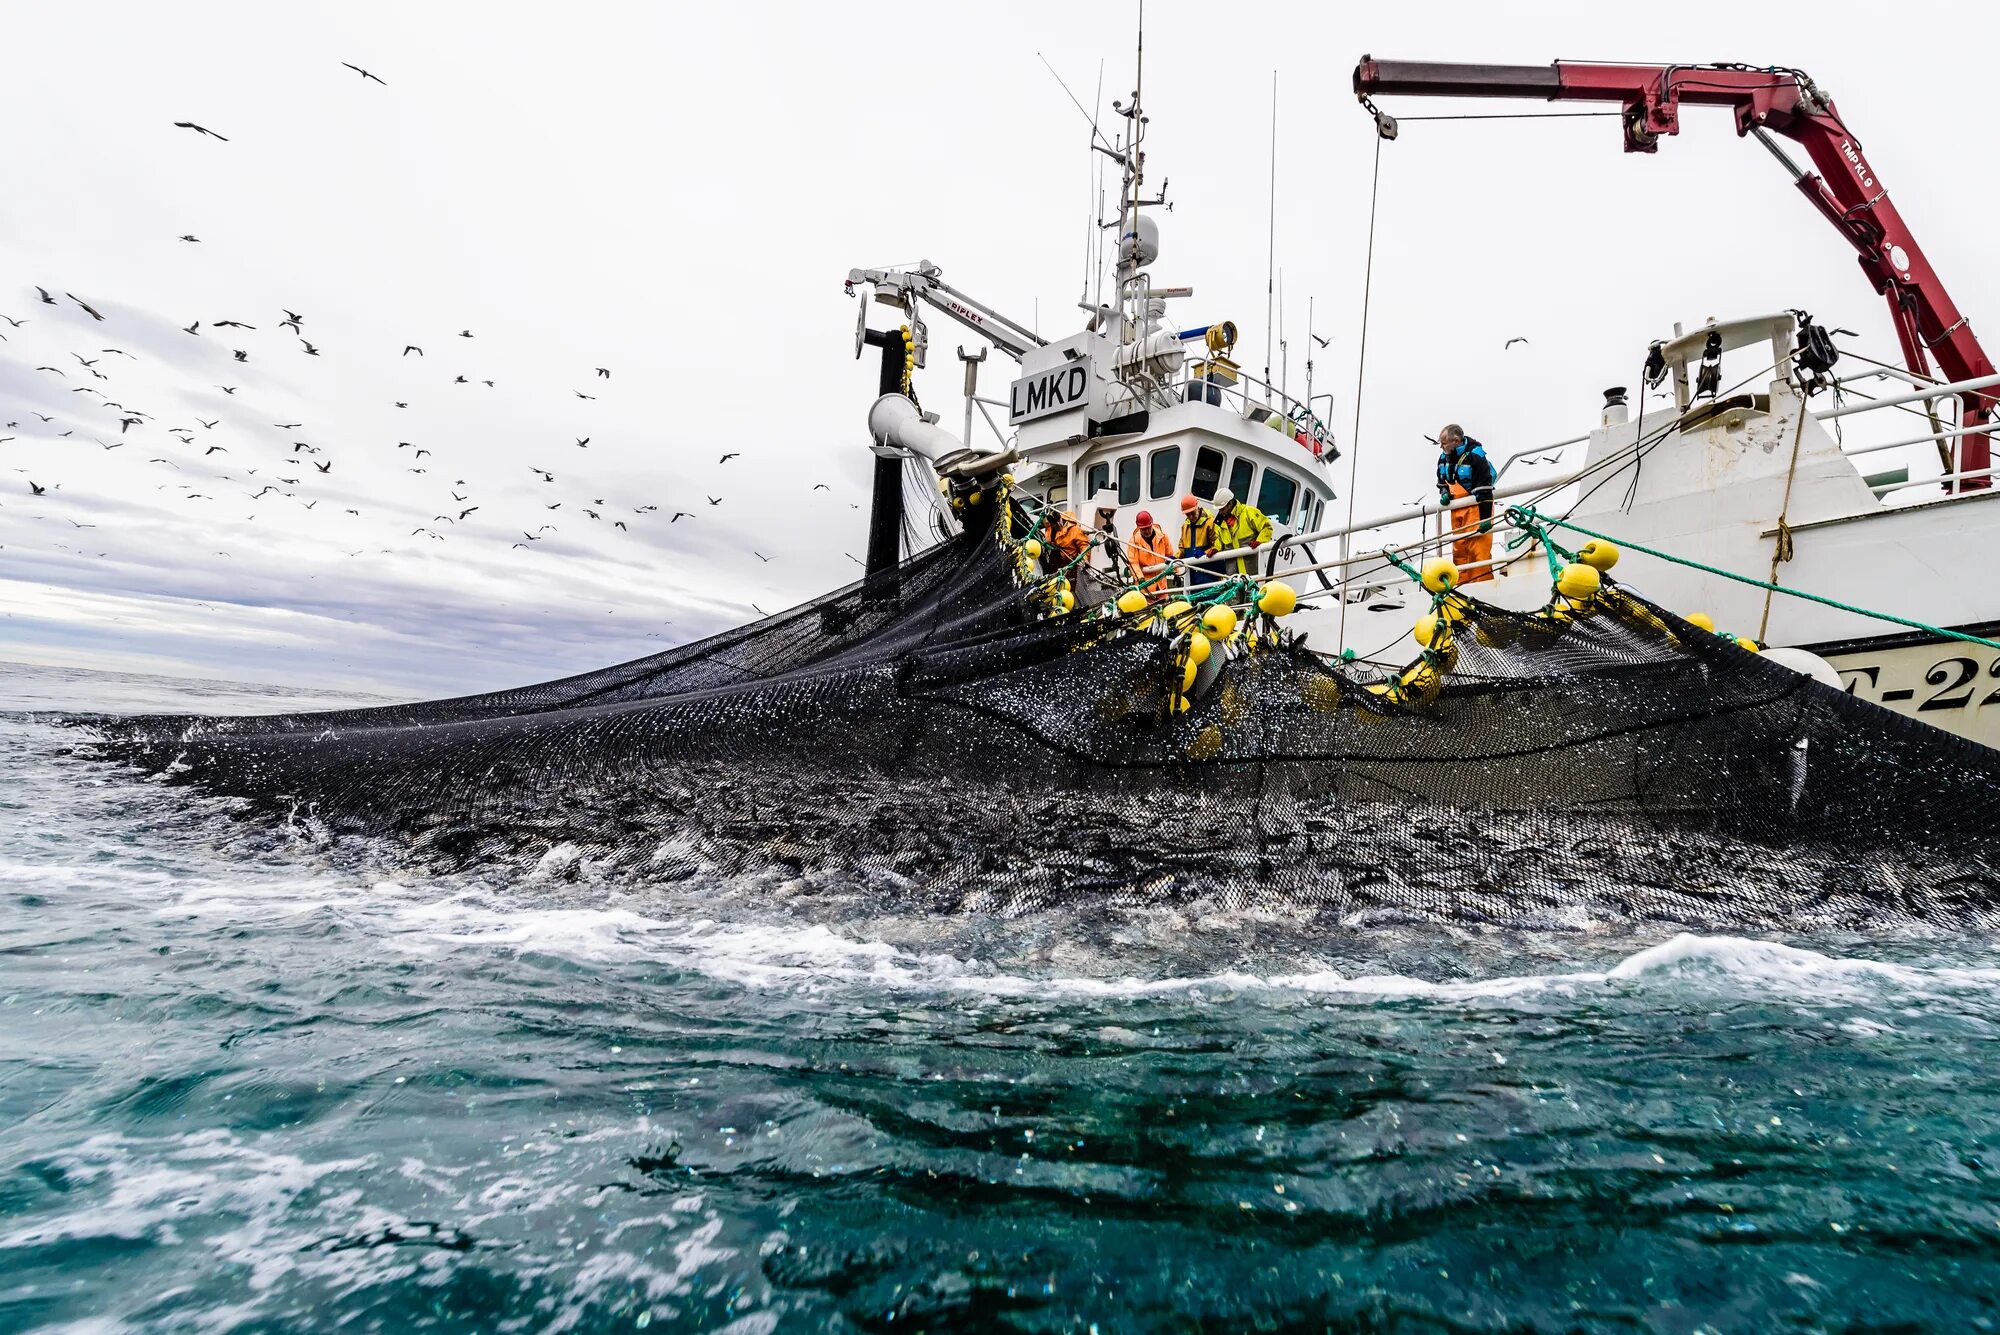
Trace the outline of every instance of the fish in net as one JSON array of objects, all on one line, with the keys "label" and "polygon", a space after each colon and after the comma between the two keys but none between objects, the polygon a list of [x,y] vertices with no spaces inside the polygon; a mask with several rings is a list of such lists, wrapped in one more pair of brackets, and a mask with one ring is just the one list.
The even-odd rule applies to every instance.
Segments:
[{"label": "fish in net", "polygon": [[639,880],[751,875],[846,885],[933,911],[1025,911],[1065,903],[1263,905],[1336,924],[1409,919],[1524,926],[1658,919],[1710,929],[1764,924],[1852,929],[1906,921],[1979,929],[1996,919],[1993,833],[2000,820],[2000,753],[1865,703],[1712,636],[1612,584],[1562,616],[1504,611],[1455,593],[1451,644],[1414,691],[1329,661],[1257,618],[1185,688],[1186,641],[1156,615],[1050,615],[1046,581],[1028,567],[1025,518],[1006,495],[989,493],[952,540],[793,610],[665,653],[538,685],[442,701],[253,718],[89,717],[90,752],[168,782],[241,799],[239,819],[288,822],[320,841],[390,840],[398,857],[434,871],[513,863],[568,845],[599,872]]}]

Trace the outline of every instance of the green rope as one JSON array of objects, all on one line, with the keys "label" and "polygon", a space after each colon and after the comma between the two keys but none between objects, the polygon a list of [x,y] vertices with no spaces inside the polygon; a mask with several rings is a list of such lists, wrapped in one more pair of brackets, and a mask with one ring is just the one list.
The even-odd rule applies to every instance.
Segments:
[{"label": "green rope", "polygon": [[2000,642],[1918,621],[1864,608],[1819,595],[1788,588],[1593,531],[1564,519],[1553,519],[1540,515],[1528,507],[1515,507],[1511,513],[1525,520],[1539,521],[1552,527],[1561,527],[1660,559],[1762,589],[1821,604],[1854,614],[1908,627],[1945,638],[2000,650]]}]

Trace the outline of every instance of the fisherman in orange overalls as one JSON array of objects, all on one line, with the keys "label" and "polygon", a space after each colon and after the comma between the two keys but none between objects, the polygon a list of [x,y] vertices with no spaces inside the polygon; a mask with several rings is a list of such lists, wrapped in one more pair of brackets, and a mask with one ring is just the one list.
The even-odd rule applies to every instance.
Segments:
[{"label": "fisherman in orange overalls", "polygon": [[1459,586],[1491,580],[1493,495],[1497,475],[1480,442],[1465,435],[1461,426],[1450,424],[1441,429],[1438,439],[1440,451],[1437,469],[1439,504],[1445,506],[1470,497],[1478,504],[1449,511],[1453,533],[1452,560],[1459,570]]},{"label": "fisherman in orange overalls", "polygon": [[1177,556],[1174,542],[1164,529],[1155,525],[1150,511],[1140,510],[1136,517],[1136,527],[1127,545],[1127,558],[1133,579],[1151,600],[1158,601],[1164,598],[1165,569]]}]

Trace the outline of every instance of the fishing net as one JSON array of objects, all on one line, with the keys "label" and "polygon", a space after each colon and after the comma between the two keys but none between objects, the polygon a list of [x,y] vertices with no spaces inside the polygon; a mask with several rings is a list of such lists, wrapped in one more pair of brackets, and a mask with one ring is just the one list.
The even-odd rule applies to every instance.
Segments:
[{"label": "fishing net", "polygon": [[1189,637],[1151,615],[1051,614],[1052,581],[1030,564],[1020,509],[991,495],[966,509],[961,535],[879,574],[759,623],[630,663],[524,688],[443,701],[272,717],[91,719],[95,752],[169,782],[238,798],[243,819],[276,820],[317,841],[388,840],[396,856],[432,870],[512,863],[568,848],[570,864],[634,879],[753,875],[790,887],[837,884],[938,909],[1025,910],[1093,895],[1121,904],[1257,903],[1349,924],[1419,918],[1536,926],[1651,917],[1707,927],[1775,922],[1858,928],[1897,919],[1974,927],[1994,918],[1992,833],[2000,822],[2000,754],[1857,700],[1697,629],[1607,581],[1597,596],[1534,616],[1451,596],[1449,648],[1397,677],[1320,658],[1269,619],[1253,616],[1184,686]]}]

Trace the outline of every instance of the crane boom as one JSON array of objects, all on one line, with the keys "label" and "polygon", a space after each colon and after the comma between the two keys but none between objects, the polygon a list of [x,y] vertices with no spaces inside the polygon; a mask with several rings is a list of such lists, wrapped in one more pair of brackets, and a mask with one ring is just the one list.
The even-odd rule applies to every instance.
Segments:
[{"label": "crane boom", "polygon": [[[1913,374],[1930,378],[1936,368],[1948,382],[1994,375],[1994,367],[1883,187],[1833,103],[1801,70],[1733,65],[1634,65],[1560,61],[1544,66],[1379,61],[1364,55],[1353,74],[1356,95],[1373,111],[1371,96],[1495,97],[1620,103],[1626,152],[1654,152],[1661,137],[1678,133],[1681,103],[1718,106],[1733,110],[1738,135],[1770,131],[1802,145],[1817,171],[1803,171],[1784,158],[1801,193],[1847,238],[1873,288],[1886,298],[1906,365]],[[1959,437],[1958,472],[1976,472],[1990,467],[1989,437],[1982,433]],[[1997,401],[1989,391],[1965,393],[1962,427],[1970,431],[1994,421]],[[1985,489],[1988,477],[1961,478],[1958,489]]]},{"label": "crane boom", "polygon": [[1045,346],[1047,341],[1028,328],[942,281],[939,268],[924,260],[916,269],[851,269],[846,283],[850,292],[855,284],[868,284],[880,291],[895,293],[906,308],[913,312],[913,302],[920,299],[979,334],[1018,361],[1029,348]]}]

